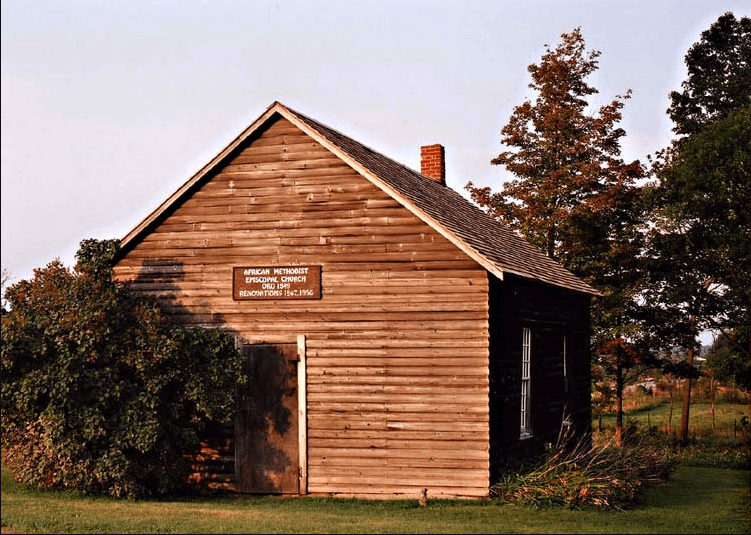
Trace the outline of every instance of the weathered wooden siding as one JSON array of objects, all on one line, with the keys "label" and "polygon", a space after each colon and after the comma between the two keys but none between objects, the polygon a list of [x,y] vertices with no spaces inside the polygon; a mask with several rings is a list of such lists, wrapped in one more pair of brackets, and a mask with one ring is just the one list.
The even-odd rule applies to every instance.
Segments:
[{"label": "weathered wooden siding", "polygon": [[234,480],[234,425],[221,426],[217,425],[201,433],[201,442],[199,451],[185,457],[191,464],[192,472],[189,477],[189,481],[201,490],[218,491],[226,491],[231,492],[236,490]]},{"label": "weathered wooden siding", "polygon": [[[492,276],[490,285],[491,305],[490,317],[491,333],[490,366],[491,480],[495,481],[502,470],[532,456],[542,453],[546,443],[555,443],[562,428],[562,420],[567,416],[577,437],[588,438],[591,431],[589,325],[590,296],[508,275],[503,282]],[[525,326],[531,330],[531,411],[532,437],[520,439],[520,421],[522,330]],[[567,381],[564,377],[564,337],[566,338]]]},{"label": "weathered wooden siding", "polygon": [[[308,492],[377,497],[416,496],[425,487],[431,497],[487,497],[489,484],[488,329],[488,273],[447,240],[288,121],[281,118],[253,137],[181,204],[169,213],[115,266],[116,276],[133,281],[133,288],[160,296],[183,322],[226,329],[251,342],[293,342],[300,333],[307,337]],[[322,265],[322,296],[320,300],[235,301],[232,297],[232,267],[257,265]]]}]

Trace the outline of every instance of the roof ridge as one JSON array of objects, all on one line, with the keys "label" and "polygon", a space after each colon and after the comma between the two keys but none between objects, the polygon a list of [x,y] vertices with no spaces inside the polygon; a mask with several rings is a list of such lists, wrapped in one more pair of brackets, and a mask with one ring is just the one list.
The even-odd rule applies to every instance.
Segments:
[{"label": "roof ridge", "polygon": [[[382,157],[399,166],[405,170],[423,177],[427,180],[434,181],[425,175],[414,169],[385,155],[379,151],[351,137],[339,130],[281,103],[275,100],[275,103],[302,119],[307,123],[314,127],[318,130],[323,129],[327,130],[351,141],[370,151],[375,155]],[[342,148],[346,153],[346,149]]]},{"label": "roof ridge", "polygon": [[[547,283],[593,294],[599,293],[508,226],[492,217],[486,212],[451,188],[430,178],[329,126],[283,105],[281,106],[328,140],[339,150],[371,171],[376,177],[404,195],[415,207],[431,220],[439,224],[474,251],[500,269],[501,274],[505,272]],[[470,210],[472,215],[464,214],[472,221],[464,221],[461,210],[453,210],[448,215],[433,208],[439,208],[443,197],[451,197],[451,204]],[[403,179],[421,180],[419,184],[407,184]],[[399,170],[407,175],[393,174]],[[438,203],[429,207],[429,202]]]}]

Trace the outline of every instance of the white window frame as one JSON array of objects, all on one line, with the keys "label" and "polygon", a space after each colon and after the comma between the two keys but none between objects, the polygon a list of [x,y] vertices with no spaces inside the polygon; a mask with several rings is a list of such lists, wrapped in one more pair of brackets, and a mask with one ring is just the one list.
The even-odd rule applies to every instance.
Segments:
[{"label": "white window frame", "polygon": [[527,438],[532,436],[531,417],[531,329],[524,327],[522,330],[522,348],[521,371],[521,388],[520,421],[520,438]]}]

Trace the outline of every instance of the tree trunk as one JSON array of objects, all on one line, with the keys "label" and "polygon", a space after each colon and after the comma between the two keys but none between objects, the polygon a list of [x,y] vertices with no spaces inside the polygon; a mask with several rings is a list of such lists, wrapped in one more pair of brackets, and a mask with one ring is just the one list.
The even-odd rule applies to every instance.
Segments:
[{"label": "tree trunk", "polygon": [[623,394],[624,386],[623,369],[621,365],[619,364],[616,369],[616,390],[615,394],[616,402],[616,416],[615,439],[615,446],[619,448],[623,448]]},{"label": "tree trunk", "polygon": [[711,422],[711,426],[713,433],[716,431],[716,426],[715,403],[715,395],[716,385],[713,372],[710,376],[710,403],[711,415],[712,419]]},{"label": "tree trunk", "polygon": [[669,386],[669,409],[667,421],[666,426],[666,431],[669,436],[671,432],[672,419],[674,407],[674,391],[673,378],[671,377],[668,384]]},{"label": "tree trunk", "polygon": [[551,225],[548,229],[546,238],[547,244],[546,243],[547,254],[549,258],[554,259],[556,258],[555,252],[556,246],[556,229],[555,225]]},{"label": "tree trunk", "polygon": [[[688,439],[689,431],[689,416],[691,397],[692,380],[689,376],[684,382],[685,385],[681,418],[681,436],[684,441]],[[693,365],[694,355],[694,350],[689,348],[687,356],[687,363],[691,366]]]}]

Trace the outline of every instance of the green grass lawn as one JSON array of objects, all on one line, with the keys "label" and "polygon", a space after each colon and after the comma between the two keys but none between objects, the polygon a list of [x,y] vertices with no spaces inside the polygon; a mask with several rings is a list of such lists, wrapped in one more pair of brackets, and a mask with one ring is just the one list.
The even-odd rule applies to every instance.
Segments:
[{"label": "green grass lawn", "polygon": [[2,471],[1,509],[3,533],[672,533],[751,533],[751,517],[749,485],[750,471],[680,466],[667,483],[647,488],[636,505],[626,511],[572,510],[557,508],[537,509],[511,505],[501,505],[489,500],[431,500],[426,507],[419,507],[416,500],[366,500],[308,497],[283,498],[271,497],[242,497],[184,500],[133,501],[79,496],[69,493],[41,492],[16,484],[6,470]]}]

